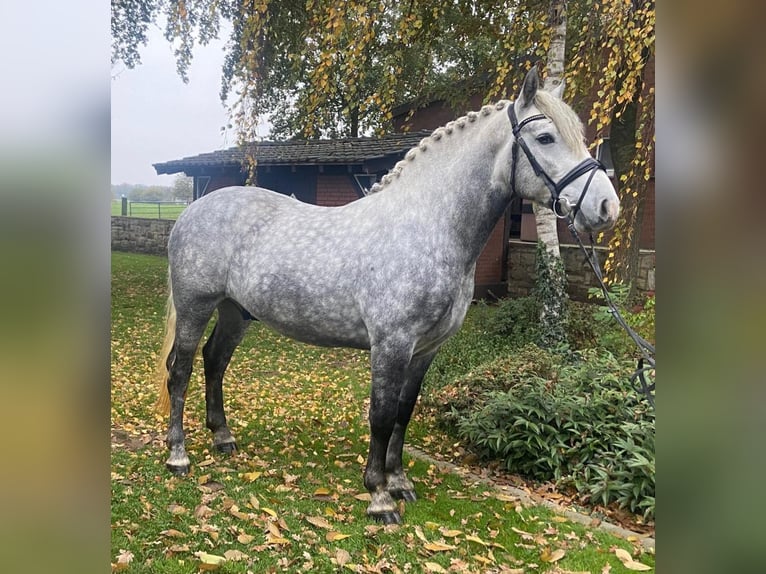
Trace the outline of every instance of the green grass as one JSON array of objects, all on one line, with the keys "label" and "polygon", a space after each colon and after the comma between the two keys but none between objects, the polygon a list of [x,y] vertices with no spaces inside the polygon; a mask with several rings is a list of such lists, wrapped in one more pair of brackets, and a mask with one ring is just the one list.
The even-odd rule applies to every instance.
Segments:
[{"label": "green grass", "polygon": [[[186,205],[180,204],[164,203],[159,206],[155,203],[146,202],[136,202],[130,201],[128,208],[128,214],[130,217],[151,218],[170,219],[175,220],[186,207]],[[112,200],[111,205],[111,216],[122,216],[122,208],[120,200]]]},{"label": "green grass", "polygon": [[[613,574],[629,572],[612,551],[616,547],[625,548],[644,563],[654,565],[654,556],[641,555],[634,544],[562,519],[543,507],[525,508],[481,484],[473,484],[419,460],[408,459],[409,473],[416,486],[420,501],[406,505],[402,527],[380,527],[366,519],[362,473],[369,438],[364,409],[369,384],[368,353],[349,349],[325,349],[298,344],[254,323],[232,361],[225,384],[226,413],[241,450],[232,458],[211,452],[211,438],[204,426],[204,381],[199,357],[190,383],[186,414],[187,447],[193,467],[188,477],[170,477],[165,470],[164,420],[151,409],[157,393],[151,378],[163,328],[167,260],[154,256],[112,253],[112,426],[115,437],[112,450],[112,563],[124,550],[134,556],[124,572],[196,573],[201,563],[195,552],[223,555],[236,549],[245,558],[227,561],[218,571],[227,573],[299,571],[418,572],[447,570],[461,572],[517,571],[521,572],[572,571],[599,572],[609,563]],[[415,436],[435,442],[448,440],[421,420]],[[541,560],[559,548],[566,554],[553,565]],[[487,308],[473,308],[467,326],[475,325]],[[459,368],[443,357],[440,375]]]}]

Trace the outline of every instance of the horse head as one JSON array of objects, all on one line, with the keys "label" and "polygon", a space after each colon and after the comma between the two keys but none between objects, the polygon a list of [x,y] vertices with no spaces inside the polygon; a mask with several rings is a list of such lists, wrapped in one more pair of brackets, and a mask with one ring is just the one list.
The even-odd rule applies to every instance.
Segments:
[{"label": "horse head", "polygon": [[563,83],[551,92],[541,90],[537,68],[533,67],[526,76],[518,98],[507,108],[513,132],[511,179],[512,192],[523,198],[551,207],[559,217],[572,217],[577,231],[595,232],[610,228],[614,225],[619,213],[619,200],[614,188],[602,165],[591,157],[585,145],[583,125],[571,107],[562,101]]}]

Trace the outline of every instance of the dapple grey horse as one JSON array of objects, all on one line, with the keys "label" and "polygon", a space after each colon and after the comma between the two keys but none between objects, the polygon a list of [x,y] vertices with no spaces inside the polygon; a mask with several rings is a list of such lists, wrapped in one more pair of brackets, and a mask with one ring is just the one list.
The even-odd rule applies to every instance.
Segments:
[{"label": "dapple grey horse", "polygon": [[581,120],[557,95],[540,90],[535,67],[526,76],[516,102],[503,101],[451,122],[420,142],[365,197],[341,207],[318,207],[262,188],[232,187],[215,191],[194,202],[178,218],[168,243],[170,293],[165,346],[161,354],[161,402],[170,407],[167,468],[178,475],[188,472],[190,464],[184,445],[183,416],[185,397],[195,352],[208,322],[217,308],[218,320],[203,349],[206,390],[206,422],[218,451],[231,452],[237,448],[223,410],[222,378],[231,357],[253,318],[292,338],[311,344],[369,349],[371,365],[370,443],[363,483],[372,495],[367,515],[386,523],[401,521],[394,499],[415,500],[414,486],[403,471],[402,455],[405,433],[426,372],[439,347],[460,328],[472,298],[476,261],[490,234],[514,195],[551,206],[559,213],[570,214],[578,231],[596,231],[612,227],[619,213],[619,200],[609,179],[585,147]]}]

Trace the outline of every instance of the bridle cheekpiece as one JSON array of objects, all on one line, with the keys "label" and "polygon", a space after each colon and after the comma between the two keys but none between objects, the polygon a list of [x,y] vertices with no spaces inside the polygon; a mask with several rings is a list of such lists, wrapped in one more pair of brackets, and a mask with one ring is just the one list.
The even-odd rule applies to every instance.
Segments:
[{"label": "bridle cheekpiece", "polygon": [[[521,130],[528,124],[534,121],[548,119],[545,115],[539,114],[530,116],[519,122],[516,116],[514,108],[514,102],[510,102],[507,109],[512,128],[514,139],[512,150],[512,159],[513,163],[511,181],[512,192],[516,195],[516,169],[519,146],[523,150],[534,171],[536,176],[540,177],[551,192],[551,198],[547,206],[560,218],[569,218],[572,224],[581,206],[590,184],[597,170],[602,170],[606,172],[605,166],[599,161],[591,157],[585,159],[573,168],[557,182],[550,177],[536,159],[521,135]],[[573,209],[567,198],[560,197],[561,191],[568,185],[589,171],[590,174],[577,202]]]}]

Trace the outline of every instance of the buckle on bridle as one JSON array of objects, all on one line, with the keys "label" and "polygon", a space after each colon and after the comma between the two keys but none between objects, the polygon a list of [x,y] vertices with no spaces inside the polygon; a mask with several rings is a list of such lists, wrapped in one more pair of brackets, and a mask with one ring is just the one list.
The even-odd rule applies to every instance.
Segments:
[{"label": "buckle on bridle", "polygon": [[573,207],[567,198],[563,197],[557,198],[551,198],[550,208],[558,219],[566,219],[572,212]]}]

